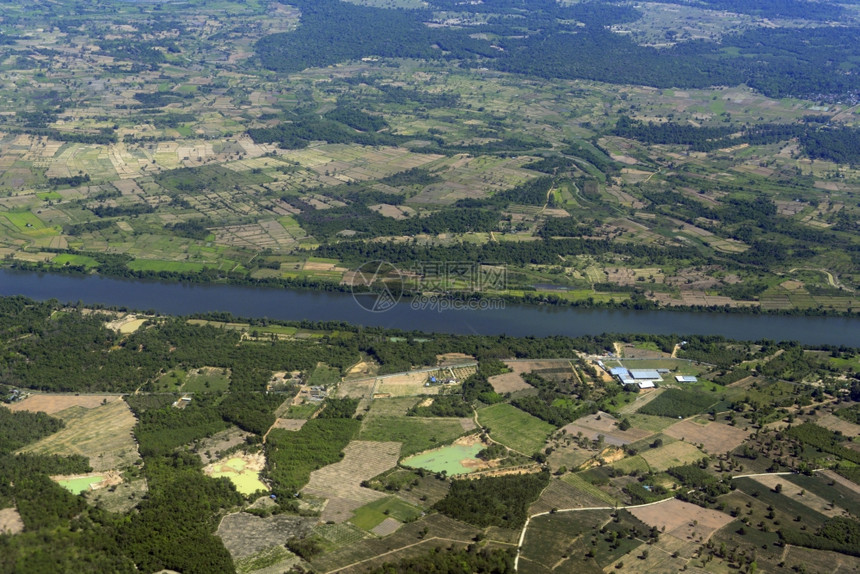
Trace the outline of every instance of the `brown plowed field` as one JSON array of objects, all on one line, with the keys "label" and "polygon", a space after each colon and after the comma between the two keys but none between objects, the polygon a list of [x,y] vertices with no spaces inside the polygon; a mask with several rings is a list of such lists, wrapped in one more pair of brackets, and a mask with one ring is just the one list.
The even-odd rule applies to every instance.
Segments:
[{"label": "brown plowed field", "polygon": [[513,392],[533,388],[533,387],[523,380],[522,376],[518,373],[512,372],[489,377],[488,381],[489,381],[493,388],[497,393],[502,393]]},{"label": "brown plowed field", "polygon": [[731,451],[744,442],[751,433],[740,428],[714,422],[702,425],[690,420],[686,420],[677,423],[667,428],[662,432],[669,436],[695,445],[703,444],[702,449],[711,454],[720,454]]},{"label": "brown plowed field", "polygon": [[640,520],[650,526],[655,526],[662,531],[665,527],[665,532],[682,540],[686,540],[690,537],[697,538],[701,535],[703,540],[707,540],[714,532],[734,520],[730,515],[715,510],[702,508],[696,505],[675,499],[666,502],[645,507],[628,509],[630,512]]},{"label": "brown plowed field", "polygon": [[79,396],[71,395],[59,395],[35,394],[22,401],[7,406],[11,411],[17,411],[26,410],[34,412],[44,412],[52,415],[58,412],[74,406],[79,406],[89,409],[94,408],[102,404],[105,399],[108,403],[121,400],[121,397],[113,395],[83,395]]},{"label": "brown plowed field", "polygon": [[312,495],[330,499],[321,516],[322,521],[343,522],[351,517],[353,510],[370,502],[387,496],[380,492],[359,486],[361,482],[370,479],[395,466],[399,457],[401,444],[397,442],[352,441],[344,450],[344,458],[339,462],[312,472],[308,485],[302,491]]},{"label": "brown plowed field", "polygon": [[600,412],[596,414],[583,417],[563,427],[567,434],[575,436],[580,432],[591,440],[596,440],[598,435],[603,435],[606,443],[618,446],[629,444],[651,436],[653,432],[633,427],[625,431],[619,430],[618,425],[620,421],[607,413]]}]

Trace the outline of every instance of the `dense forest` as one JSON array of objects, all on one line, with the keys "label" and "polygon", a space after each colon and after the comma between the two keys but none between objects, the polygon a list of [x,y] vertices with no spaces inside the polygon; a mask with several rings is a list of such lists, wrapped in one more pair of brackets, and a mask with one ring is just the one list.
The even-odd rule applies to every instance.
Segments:
[{"label": "dense forest", "polygon": [[846,127],[833,128],[829,127],[812,126],[808,123],[796,124],[762,124],[747,128],[733,125],[714,127],[697,127],[669,122],[657,124],[638,121],[622,115],[612,133],[652,144],[669,144],[684,145],[695,151],[711,151],[743,144],[760,145],[779,142],[797,138],[807,156],[819,159],[824,159],[843,164],[856,164],[860,159],[860,130]]},{"label": "dense forest", "polygon": [[548,471],[535,474],[512,475],[484,478],[480,480],[462,480],[453,482],[447,496],[435,505],[436,509],[449,516],[479,526],[495,526],[513,528],[522,526],[525,522],[529,505],[536,499],[547,485],[550,477]]},{"label": "dense forest", "polygon": [[[400,11],[357,6],[335,0],[294,2],[303,12],[297,31],[266,36],[257,45],[257,53],[265,67],[285,73],[367,56],[381,56],[438,59],[459,59],[476,66],[490,66],[503,71],[549,78],[580,78],[619,83],[685,88],[747,84],[772,97],[849,93],[860,87],[852,54],[858,36],[854,28],[757,28],[722,38],[720,45],[704,41],[687,42],[664,50],[640,46],[631,39],[606,30],[610,25],[636,20],[640,15],[635,9],[599,2],[564,5],[548,0],[532,1],[527,10],[515,3],[501,2],[449,5],[444,1],[431,2],[437,8],[496,15],[483,30],[493,35],[494,41],[474,39],[467,28],[427,27],[424,23],[434,18],[429,10]],[[798,17],[838,21],[842,8],[830,3],[813,3],[797,0],[787,3],[771,1],[763,5],[727,0],[707,2],[711,9],[739,11],[765,17]],[[584,27],[571,26],[571,22],[583,22]]]}]

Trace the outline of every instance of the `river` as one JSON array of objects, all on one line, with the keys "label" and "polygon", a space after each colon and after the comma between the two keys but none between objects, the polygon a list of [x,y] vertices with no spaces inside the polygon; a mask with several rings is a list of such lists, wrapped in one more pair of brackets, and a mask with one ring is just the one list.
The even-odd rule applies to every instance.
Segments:
[{"label": "river", "polygon": [[666,334],[712,334],[740,340],[794,340],[805,344],[860,345],[860,318],[746,315],[665,311],[633,311],[506,304],[504,308],[443,310],[431,305],[418,310],[408,301],[401,302],[384,312],[366,311],[349,293],[329,293],[221,285],[196,285],[116,279],[92,275],[75,276],[0,269],[0,295],[21,295],[37,300],[57,299],[62,302],[96,304],[180,315],[206,312],[225,311],[240,317],[289,320],[337,321],[396,329],[463,334],[526,336],[568,335],[575,336],[608,332]]}]

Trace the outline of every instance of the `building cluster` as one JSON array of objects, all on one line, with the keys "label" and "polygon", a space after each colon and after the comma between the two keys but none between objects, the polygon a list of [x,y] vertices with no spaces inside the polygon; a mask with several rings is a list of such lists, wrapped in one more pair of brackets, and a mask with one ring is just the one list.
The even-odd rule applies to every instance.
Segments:
[{"label": "building cluster", "polygon": [[[629,369],[623,366],[611,367],[607,367],[601,360],[595,361],[599,367],[616,379],[623,385],[635,385],[641,389],[647,389],[656,388],[657,384],[662,382],[664,375],[668,375],[671,371],[665,368],[651,369]],[[698,378],[694,376],[676,375],[674,378],[677,383],[696,383]]]}]

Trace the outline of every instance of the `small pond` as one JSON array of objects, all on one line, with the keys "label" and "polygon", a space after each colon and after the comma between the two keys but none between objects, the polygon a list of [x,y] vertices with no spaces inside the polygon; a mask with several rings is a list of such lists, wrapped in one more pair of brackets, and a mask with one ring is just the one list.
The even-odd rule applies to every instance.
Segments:
[{"label": "small pond", "polygon": [[402,461],[403,465],[414,468],[422,468],[434,472],[446,471],[448,475],[464,474],[478,470],[475,466],[466,466],[462,464],[463,461],[476,460],[476,454],[486,447],[479,442],[473,445],[460,445],[456,444],[413,455]]}]

